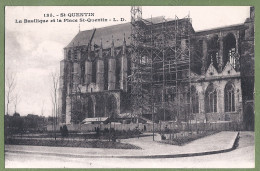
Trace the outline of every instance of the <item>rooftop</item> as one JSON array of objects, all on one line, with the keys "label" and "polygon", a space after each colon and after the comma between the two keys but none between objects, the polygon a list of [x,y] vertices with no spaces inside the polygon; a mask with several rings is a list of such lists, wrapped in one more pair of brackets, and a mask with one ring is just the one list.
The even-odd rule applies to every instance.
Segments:
[{"label": "rooftop", "polygon": [[[106,49],[111,47],[112,42],[114,39],[114,47],[119,47],[123,45],[123,41],[125,37],[127,47],[129,44],[130,46],[131,38],[131,24],[130,22],[128,23],[120,24],[94,29],[82,31],[79,32],[66,47],[67,48],[73,47],[76,46],[87,46],[89,43],[93,35],[92,43],[91,41],[92,44],[100,45],[102,39],[102,43],[103,49]],[[200,30],[195,32],[193,29],[193,32],[198,36],[208,34],[210,34],[222,31],[246,29],[246,27],[243,23],[241,24],[231,25],[222,27],[212,28],[214,29]],[[166,19],[165,20],[163,16],[158,16],[160,17],[155,17],[142,20],[144,24],[149,25],[151,24],[151,22],[156,25],[165,21],[170,22],[174,22],[175,20],[171,18]],[[184,19],[180,19],[177,21],[184,21]],[[113,35],[113,39],[112,38]]]},{"label": "rooftop", "polygon": [[[124,37],[125,34],[126,45],[130,45],[131,39],[131,23],[123,23],[125,24],[120,24],[94,29],[82,31],[79,32],[66,47],[67,48],[75,46],[81,46],[88,45],[88,44],[91,39],[91,38],[93,34],[92,44],[96,44],[99,45],[102,38],[102,43],[103,49],[106,49],[111,47],[112,41],[112,37],[113,35],[114,45],[116,47],[122,46]],[[161,16],[158,16],[160,17],[156,17],[145,19],[143,21],[146,25],[150,25],[151,20],[153,24],[158,24],[163,22],[165,17]],[[174,20],[170,18],[169,18],[164,21],[172,21]]]}]

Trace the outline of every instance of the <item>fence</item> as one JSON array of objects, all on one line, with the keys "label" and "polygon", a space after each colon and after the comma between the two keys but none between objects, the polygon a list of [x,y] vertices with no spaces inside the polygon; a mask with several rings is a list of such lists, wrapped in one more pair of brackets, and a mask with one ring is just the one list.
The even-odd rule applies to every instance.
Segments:
[{"label": "fence", "polygon": [[[200,123],[190,123],[192,124],[184,123],[154,123],[154,131],[156,132],[167,131],[165,130],[172,131],[194,131],[192,132],[199,131],[238,131],[242,129],[243,129],[242,123],[238,122],[229,122],[226,121],[222,122]],[[129,130],[133,130],[137,128],[143,132],[152,132],[153,130],[153,124],[131,123],[133,124],[115,124],[111,123],[113,124],[68,124],[67,127],[70,132],[72,131],[79,132],[92,132],[96,130],[99,127],[100,130],[104,130],[106,128],[112,128],[116,130],[126,131]],[[53,131],[53,127],[52,125],[48,125],[47,127],[47,131]],[[61,127],[57,126],[56,130],[59,131]]]}]

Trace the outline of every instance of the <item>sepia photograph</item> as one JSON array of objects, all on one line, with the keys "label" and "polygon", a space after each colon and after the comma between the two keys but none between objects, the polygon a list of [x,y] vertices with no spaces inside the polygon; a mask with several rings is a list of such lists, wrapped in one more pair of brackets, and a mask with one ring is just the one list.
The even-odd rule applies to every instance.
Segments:
[{"label": "sepia photograph", "polygon": [[5,103],[4,126],[4,160],[5,168],[255,168],[255,48],[255,6],[250,6],[5,6]]}]

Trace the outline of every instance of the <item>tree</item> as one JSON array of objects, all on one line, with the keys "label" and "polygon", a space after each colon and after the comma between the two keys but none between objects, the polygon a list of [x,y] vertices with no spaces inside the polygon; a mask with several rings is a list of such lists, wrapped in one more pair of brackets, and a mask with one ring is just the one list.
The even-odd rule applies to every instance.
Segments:
[{"label": "tree", "polygon": [[18,94],[20,93],[16,93],[14,99],[14,110],[16,114],[17,110],[17,107],[21,99],[20,95]]},{"label": "tree", "polygon": [[23,126],[24,122],[22,116],[21,118],[19,113],[14,113],[13,117],[12,120],[13,118],[12,122],[12,126],[15,130],[16,133],[22,133],[23,131]]},{"label": "tree", "polygon": [[14,91],[16,87],[16,73],[7,71],[6,79],[5,83],[6,81],[6,113],[8,116],[9,112],[9,107],[10,103],[14,100],[15,96],[14,98]]},{"label": "tree", "polygon": [[57,122],[58,112],[58,92],[59,78],[58,74],[53,72],[52,74],[51,72],[51,79],[52,83],[51,90],[51,97],[53,108],[53,116],[54,120],[53,124],[55,136],[55,141],[56,139],[56,128],[58,121]]}]

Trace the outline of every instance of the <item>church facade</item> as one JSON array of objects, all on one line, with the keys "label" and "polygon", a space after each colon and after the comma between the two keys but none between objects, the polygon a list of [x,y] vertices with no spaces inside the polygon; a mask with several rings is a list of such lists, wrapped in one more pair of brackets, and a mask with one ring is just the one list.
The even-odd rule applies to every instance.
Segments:
[{"label": "church facade", "polygon": [[[159,81],[154,94],[155,106],[163,101],[164,105],[164,116],[161,116],[161,112],[160,107],[155,107],[156,120],[181,120],[185,121],[190,120],[213,122],[220,121],[233,121],[252,125],[254,116],[254,25],[254,7],[250,8],[250,16],[244,23],[197,32],[193,30],[191,36],[191,49],[190,60],[193,61],[193,54],[199,55],[199,62],[195,63],[191,65],[189,77],[190,83],[190,89],[189,93],[183,94],[178,97],[172,93],[171,78],[174,79],[170,72],[162,78],[166,80],[169,79],[164,92],[160,83],[161,75],[152,78]],[[63,124],[80,123],[83,119],[88,118],[104,117],[115,118],[124,113],[129,113],[131,110],[131,79],[133,63],[132,59],[131,32],[131,23],[126,23],[90,30],[80,31],[64,49],[64,58],[60,63],[59,113],[59,122]],[[185,101],[189,96],[190,108],[186,110],[185,106],[176,113],[176,101]],[[163,21],[158,17],[153,20],[157,26],[163,25]],[[151,112],[144,110],[143,116],[151,120]],[[187,118],[187,113],[191,113],[191,117]],[[186,88],[180,86],[179,89]],[[176,21],[173,20],[168,23]]]}]

